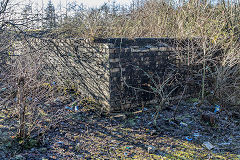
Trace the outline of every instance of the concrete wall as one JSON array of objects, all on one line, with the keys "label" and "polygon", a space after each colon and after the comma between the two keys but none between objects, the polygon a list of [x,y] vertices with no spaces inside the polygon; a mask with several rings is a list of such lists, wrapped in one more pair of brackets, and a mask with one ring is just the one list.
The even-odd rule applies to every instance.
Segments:
[{"label": "concrete wall", "polygon": [[[202,60],[202,51],[198,44],[199,40],[179,40],[167,38],[144,38],[128,39],[115,38],[111,39],[96,39],[92,42],[81,39],[31,39],[31,45],[34,46],[35,50],[45,54],[43,57],[45,65],[43,73],[52,79],[60,83],[71,82],[77,84],[83,97],[90,96],[100,102],[104,107],[111,111],[117,111],[134,107],[147,103],[159,103],[163,98],[168,99],[173,99],[177,97],[198,94],[201,90],[201,81],[202,63],[198,63]],[[21,46],[29,47],[29,44],[25,43]]]},{"label": "concrete wall", "polygon": [[[203,67],[200,65],[196,65],[196,63],[190,60],[197,54],[201,54],[199,48],[195,48],[190,51],[189,46],[186,45],[186,42],[182,41],[181,42],[175,39],[159,38],[152,39],[142,38],[137,39],[105,39],[103,40],[99,39],[95,42],[102,43],[109,43],[110,48],[109,49],[110,77],[110,99],[111,109],[116,111],[118,110],[127,109],[148,103],[159,103],[163,98],[174,99],[174,98],[179,99],[182,94],[183,96],[197,94],[201,91],[201,77],[196,76],[196,73]],[[191,56],[189,56],[189,52],[191,52]]]}]

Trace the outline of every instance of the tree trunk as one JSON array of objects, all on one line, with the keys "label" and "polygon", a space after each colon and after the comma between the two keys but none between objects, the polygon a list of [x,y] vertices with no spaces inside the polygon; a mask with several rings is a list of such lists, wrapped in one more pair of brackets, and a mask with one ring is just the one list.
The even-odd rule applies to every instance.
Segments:
[{"label": "tree trunk", "polygon": [[20,119],[19,130],[19,135],[21,138],[25,138],[26,137],[25,133],[26,135],[25,130],[25,109],[24,94],[23,96],[24,92],[24,79],[25,78],[21,77],[18,82],[18,92],[19,108],[20,110],[19,115]]}]

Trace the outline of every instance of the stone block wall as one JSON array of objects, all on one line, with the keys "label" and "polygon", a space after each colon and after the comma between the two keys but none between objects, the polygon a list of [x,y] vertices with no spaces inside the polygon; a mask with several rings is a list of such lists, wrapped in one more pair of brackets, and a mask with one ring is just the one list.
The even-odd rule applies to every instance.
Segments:
[{"label": "stone block wall", "polygon": [[[37,54],[41,54],[44,66],[42,72],[51,79],[63,84],[67,82],[76,84],[81,92],[81,97],[91,97],[98,101],[102,104],[104,110],[117,111],[131,108],[148,103],[157,103],[164,98],[173,100],[182,95],[192,95],[200,93],[201,89],[202,71],[202,51],[198,40],[179,40],[172,38],[141,38],[129,39],[125,38],[95,39],[93,42],[82,39],[39,39],[33,38],[30,42]],[[25,49],[29,47],[29,43],[22,42],[21,46],[25,50],[17,49],[21,52],[26,53]]]},{"label": "stone block wall", "polygon": [[194,47],[191,43],[192,48],[190,52],[190,48],[189,41],[180,41],[175,39],[165,38],[147,38],[125,39],[117,38],[119,39],[95,39],[95,43],[105,43],[109,44],[109,61],[110,75],[109,79],[110,91],[110,102],[111,110],[115,111],[119,110],[126,109],[153,102],[158,103],[157,99],[166,98],[174,99],[174,97],[178,97],[182,95],[191,95],[199,93],[201,89],[201,77],[196,76],[196,73],[201,70],[202,66],[190,61],[195,54],[196,58],[200,52],[199,48]]},{"label": "stone block wall", "polygon": [[15,42],[15,49],[14,54],[16,58],[24,56],[32,61],[36,58],[41,64],[41,72],[46,78],[49,83],[55,82],[60,87],[65,89],[69,89],[73,88],[78,90],[80,93],[79,98],[93,98],[97,102],[103,105],[103,110],[107,112],[110,108],[109,103],[110,99],[109,84],[109,76],[108,49],[104,44],[100,44],[92,43],[84,39],[63,39],[41,38],[30,38],[26,40],[19,40]]}]

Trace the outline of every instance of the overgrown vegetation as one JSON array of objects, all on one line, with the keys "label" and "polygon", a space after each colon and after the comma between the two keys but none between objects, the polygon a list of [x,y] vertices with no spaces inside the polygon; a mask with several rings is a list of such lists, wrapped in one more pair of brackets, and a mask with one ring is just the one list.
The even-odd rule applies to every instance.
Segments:
[{"label": "overgrown vegetation", "polygon": [[[232,118],[231,123],[240,124],[234,119],[240,115],[236,111],[240,112],[240,62],[240,6],[239,1],[219,1],[212,3],[205,1],[185,1],[181,2],[157,0],[134,1],[128,7],[105,4],[98,8],[86,9],[82,7],[78,10],[73,8],[75,14],[69,14],[57,21],[53,4],[49,3],[45,19],[42,19],[42,26],[34,26],[34,16],[28,16],[26,9],[23,21],[11,16],[8,11],[11,7],[8,0],[2,0],[0,4],[0,47],[1,61],[0,68],[1,106],[2,118],[13,132],[1,140],[7,149],[14,149],[13,156],[25,149],[37,147],[48,144],[46,139],[48,132],[54,131],[66,121],[76,124],[75,112],[80,113],[82,117],[76,119],[91,124],[99,119],[93,119],[94,115],[90,114],[92,118],[86,117],[82,112],[94,111],[98,117],[103,116],[103,105],[91,96],[83,95],[80,84],[90,82],[83,77],[99,59],[107,61],[107,57],[101,54],[94,57],[96,52],[102,53],[101,49],[91,45],[93,52],[79,56],[76,47],[65,39],[60,43],[55,42],[54,38],[64,39],[69,38],[83,38],[91,41],[95,38],[124,37],[128,38],[143,37],[172,37],[180,39],[190,39],[199,38],[198,45],[202,50],[200,55],[196,47],[190,48],[188,57],[178,57],[184,65],[199,65],[203,68],[193,75],[201,78],[201,92],[195,99],[193,104],[197,102],[200,111],[202,105],[220,105],[222,110],[231,112],[231,116],[227,115]],[[170,78],[163,84],[158,84],[152,79],[155,85],[151,87],[159,99],[153,113],[155,113],[153,120],[148,117],[149,124],[153,122],[155,128],[158,124],[162,109],[164,109],[170,93],[163,93],[164,87]],[[196,152],[192,153],[183,152],[183,145],[178,152],[165,155],[150,155],[140,146],[141,153],[145,152],[143,157],[162,158],[194,158],[199,159],[208,157],[208,152],[203,155],[195,156]],[[221,127],[230,127],[228,125],[216,126],[215,118],[202,115],[201,120],[211,125],[217,132],[221,131]],[[108,158],[121,156],[127,158],[123,153],[124,149],[119,148],[115,150],[108,148]],[[166,120],[171,125],[177,121],[178,106],[173,111],[172,118]],[[102,88],[91,87],[90,92],[104,93]],[[135,123],[131,118],[131,113],[125,123]],[[28,38],[38,37],[42,40],[36,42]],[[80,143],[74,143],[76,152],[83,151],[76,146]],[[73,62],[80,62],[81,60],[85,61],[78,66]],[[211,86],[206,85],[205,81],[212,81]],[[209,154],[215,157],[226,158],[219,155]],[[146,140],[140,136],[139,143]],[[99,64],[100,69],[108,67]],[[185,100],[180,98],[178,105]],[[134,153],[137,158],[142,154]],[[9,119],[15,122],[9,125]],[[71,138],[79,136],[77,132]],[[144,145],[152,145],[145,141]],[[53,59],[60,63],[54,64]],[[86,68],[85,72],[79,72]],[[49,37],[46,41],[44,36]],[[94,79],[89,74],[90,79]],[[118,123],[118,127],[123,128]],[[236,156],[231,154],[231,158]]]},{"label": "overgrown vegetation", "polygon": [[[82,10],[78,12],[73,16],[65,21],[60,27],[58,31],[62,32],[73,37],[82,37],[86,38],[103,37],[107,38],[112,37],[126,37],[130,38],[137,37],[164,37],[187,38],[189,39],[199,37],[203,39],[199,42],[204,51],[204,55],[200,60],[190,56],[191,61],[182,60],[189,65],[202,64],[203,66],[202,70],[199,74],[203,77],[202,83],[203,87],[203,92],[214,92],[214,99],[220,103],[226,103],[233,105],[238,105],[239,101],[239,73],[238,69],[239,61],[239,41],[240,33],[239,29],[240,21],[240,10],[239,3],[234,1],[229,2],[219,1],[214,3],[206,2],[191,1],[182,3],[177,3],[173,1],[165,1],[149,0],[141,3],[134,2],[138,5],[133,6],[129,9],[124,8],[116,10],[112,9],[111,6],[105,5],[98,9]],[[213,78],[214,80],[213,88],[204,90],[204,80],[207,76]],[[217,57],[212,54],[221,49],[223,53]],[[209,65],[214,66],[214,69],[209,73]],[[202,93],[202,98],[205,98],[205,93]],[[205,75],[207,71],[209,75]]]}]

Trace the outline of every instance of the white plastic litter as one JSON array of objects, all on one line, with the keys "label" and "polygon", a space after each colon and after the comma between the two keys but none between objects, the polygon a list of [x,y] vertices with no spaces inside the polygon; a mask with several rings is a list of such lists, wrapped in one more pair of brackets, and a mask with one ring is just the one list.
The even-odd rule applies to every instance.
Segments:
[{"label": "white plastic litter", "polygon": [[209,142],[204,142],[203,145],[209,150],[213,149],[215,147]]}]

